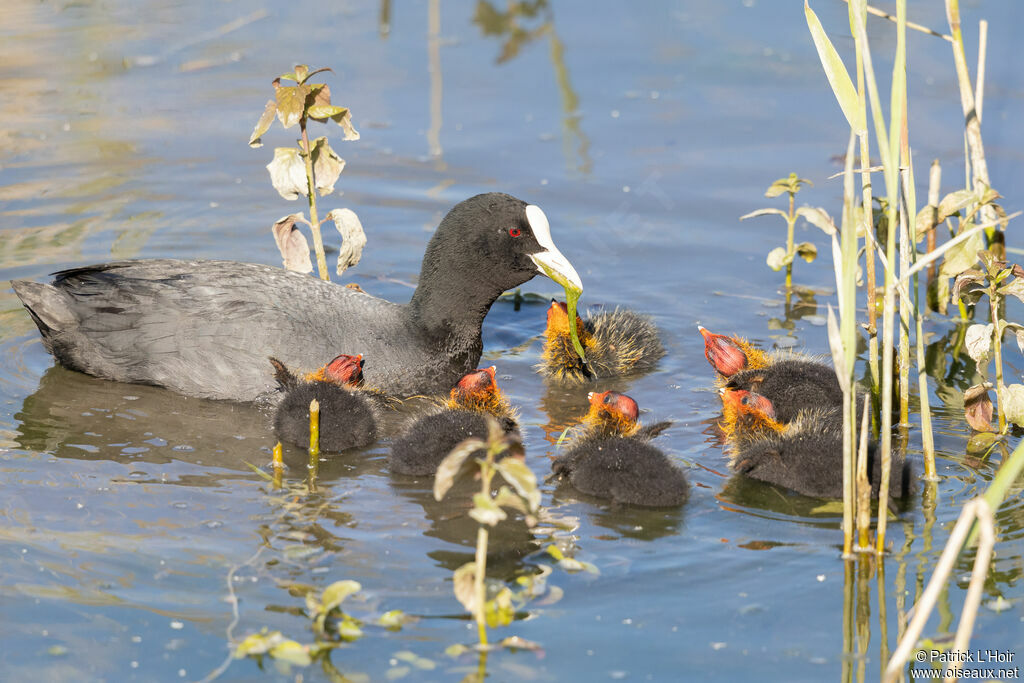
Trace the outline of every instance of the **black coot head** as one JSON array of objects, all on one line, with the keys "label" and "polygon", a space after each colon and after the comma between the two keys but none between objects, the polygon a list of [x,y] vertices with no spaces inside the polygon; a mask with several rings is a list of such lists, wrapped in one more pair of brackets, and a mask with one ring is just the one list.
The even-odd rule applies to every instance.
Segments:
[{"label": "black coot head", "polygon": [[451,282],[454,274],[459,273],[464,285],[469,283],[496,294],[520,285],[539,273],[547,275],[563,285],[567,282],[580,289],[582,284],[574,268],[553,243],[548,219],[540,208],[504,193],[487,193],[472,197],[456,205],[446,216],[429,244],[424,259],[420,285],[443,278]]}]

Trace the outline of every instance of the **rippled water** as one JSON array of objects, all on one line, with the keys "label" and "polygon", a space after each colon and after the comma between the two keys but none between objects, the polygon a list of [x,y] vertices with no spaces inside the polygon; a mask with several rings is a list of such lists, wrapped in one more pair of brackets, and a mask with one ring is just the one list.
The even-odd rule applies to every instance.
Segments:
[{"label": "rippled water", "polygon": [[[510,18],[504,5],[443,2],[387,3],[92,1],[53,3],[7,0],[0,42],[0,279],[41,278],[60,267],[135,256],[209,257],[280,263],[268,228],[280,215],[300,209],[272,192],[263,167],[289,134],[272,132],[258,151],[244,144],[277,75],[298,62],[334,66],[333,99],[351,107],[363,140],[334,145],[349,164],[326,208],[349,206],[359,213],[371,241],[351,278],[373,294],[404,301],[433,227],[452,203],[481,191],[504,190],[545,207],[557,241],[586,281],[584,305],[625,305],[654,314],[670,351],[655,374],[621,384],[651,416],[677,422],[660,444],[687,472],[694,491],[685,507],[671,512],[611,509],[546,485],[543,505],[579,524],[560,539],[577,558],[597,565],[600,575],[555,570],[550,579],[565,595],[499,632],[541,642],[544,654],[500,652],[489,658],[492,680],[876,679],[905,612],[928,579],[961,504],[985,488],[1000,461],[964,455],[968,433],[953,396],[973,381],[973,365],[946,363],[936,397],[940,476],[935,515],[923,512],[920,499],[889,528],[894,551],[882,567],[841,563],[836,509],[729,476],[714,427],[717,402],[695,324],[746,335],[762,345],[825,352],[824,305],[834,300],[829,259],[797,264],[795,279],[813,291],[787,307],[763,256],[785,238],[780,223],[736,218],[763,205],[766,185],[793,170],[815,182],[799,199],[838,212],[835,155],[844,151],[846,128],[821,73],[798,3],[530,4]],[[246,464],[264,464],[273,445],[268,416],[258,408],[183,398],[159,389],[105,382],[54,367],[28,318],[6,286],[0,293],[0,628],[3,680],[195,680],[216,669],[228,652],[228,577],[240,600],[235,637],[267,627],[310,643],[300,587],[354,578],[365,588],[350,610],[363,619],[397,607],[422,619],[398,633],[375,629],[332,656],[338,670],[379,680],[405,673],[402,650],[431,660],[437,668],[408,670],[410,680],[459,680],[476,661],[444,655],[445,647],[474,637],[451,592],[451,571],[470,558],[476,528],[457,505],[433,503],[428,482],[393,479],[386,471],[383,446],[324,462],[317,494],[301,493],[301,453],[291,451],[290,489],[274,490]],[[521,414],[529,464],[543,477],[560,431],[584,410],[585,391],[546,387],[535,373],[545,305],[498,302],[485,323],[485,355]],[[983,126],[991,176],[1013,212],[1024,188],[1024,86],[1014,48],[1024,11],[1017,4],[976,2],[964,9],[972,52],[977,18],[992,20]],[[962,182],[960,112],[948,44],[913,32],[910,39],[912,140],[919,179],[933,157],[943,160],[946,192]],[[1009,600],[1006,611],[982,608],[975,631],[976,647],[1012,650],[1024,642],[1022,572],[1024,510],[1018,490],[999,514],[1000,540],[983,601]],[[491,575],[503,579],[551,561],[524,532],[498,532]],[[966,556],[926,633],[953,631],[973,558]],[[818,2],[816,8],[847,55],[845,4]],[[248,660],[233,662],[221,680],[285,678]],[[952,326],[937,318],[926,326],[938,357]],[[941,7],[914,7],[912,20],[943,27]],[[889,26],[872,19],[879,55],[891,50]],[[523,288],[547,297],[558,292],[539,278]],[[806,226],[797,236],[827,248],[821,234]],[[910,458],[920,466],[917,429],[911,428]],[[1023,363],[1015,350],[1008,361],[1015,375]],[[305,679],[330,680],[316,666]]]}]

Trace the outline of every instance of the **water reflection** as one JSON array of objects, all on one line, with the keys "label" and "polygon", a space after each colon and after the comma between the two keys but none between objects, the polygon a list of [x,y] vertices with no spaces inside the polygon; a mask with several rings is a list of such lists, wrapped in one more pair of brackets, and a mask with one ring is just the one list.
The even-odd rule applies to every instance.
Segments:
[{"label": "water reflection", "polygon": [[484,35],[503,39],[501,51],[496,60],[496,64],[502,64],[514,59],[524,46],[544,36],[549,38],[550,56],[559,90],[562,110],[562,128],[563,150],[567,169],[586,175],[592,171],[592,163],[589,152],[590,142],[580,125],[579,98],[572,85],[564,54],[565,48],[555,29],[553,12],[546,0],[510,2],[506,11],[500,11],[486,0],[479,0],[472,21],[480,27]]},{"label": "water reflection", "polygon": [[[421,507],[429,526],[422,534],[427,537],[436,538],[464,549],[433,549],[426,554],[438,564],[451,572],[466,563],[473,561],[479,524],[467,514],[472,507],[472,495],[480,488],[471,482],[460,483],[440,501],[433,499],[433,478],[417,478],[394,475],[391,481],[391,489],[407,500]],[[540,549],[540,542],[518,515],[509,513],[509,518],[489,529],[487,572],[489,577],[511,580],[524,569],[524,558]]]}]

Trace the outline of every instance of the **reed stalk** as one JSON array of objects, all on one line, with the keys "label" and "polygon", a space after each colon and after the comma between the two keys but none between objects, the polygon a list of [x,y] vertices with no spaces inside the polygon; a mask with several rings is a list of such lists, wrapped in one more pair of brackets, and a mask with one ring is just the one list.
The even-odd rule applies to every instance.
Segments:
[{"label": "reed stalk", "polygon": [[[865,251],[865,283],[867,311],[868,359],[869,372],[871,381],[871,394],[868,398],[874,407],[878,407],[881,388],[878,363],[877,290],[875,251],[872,247]],[[860,156],[862,198],[861,227],[868,243],[873,242],[873,222],[871,218],[873,203],[870,164],[870,143],[867,129],[865,128],[858,133]],[[864,81],[863,57],[859,48],[856,52],[856,66],[858,105],[861,118],[866,120],[867,110],[867,97]],[[850,9],[851,23],[853,19],[851,5]]]},{"label": "reed stalk", "polygon": [[[865,400],[863,406],[859,445],[856,466],[857,525],[858,541],[857,551],[861,552],[870,549],[871,495],[871,487],[868,476],[868,432],[870,401]],[[884,510],[880,508],[880,516]]]},{"label": "reed stalk", "polygon": [[309,411],[309,441],[308,452],[309,456],[308,465],[309,475],[311,483],[315,483],[318,475],[320,448],[319,442],[320,412],[320,404],[315,398],[310,402]]},{"label": "reed stalk", "polygon": [[[920,599],[913,608],[913,616],[885,669],[882,679],[883,683],[890,683],[895,680],[909,658],[940,595],[944,591],[960,550],[967,538],[972,522],[978,520],[981,538],[954,643],[954,652],[965,653],[972,632],[995,540],[993,512],[987,501],[982,497],[977,497],[964,506],[937,563],[931,579]],[[955,664],[947,671],[947,676],[953,674],[959,666]]]}]

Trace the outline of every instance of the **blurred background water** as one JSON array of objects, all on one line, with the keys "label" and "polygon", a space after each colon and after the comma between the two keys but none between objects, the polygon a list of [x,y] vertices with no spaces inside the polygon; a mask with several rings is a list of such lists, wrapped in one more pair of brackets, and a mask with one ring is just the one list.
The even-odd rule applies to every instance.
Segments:
[{"label": "blurred background water", "polygon": [[[397,633],[376,629],[332,656],[338,670],[353,677],[455,680],[476,667],[473,658],[449,658],[444,648],[475,637],[451,592],[450,571],[470,558],[476,529],[457,506],[432,502],[429,482],[392,479],[383,463],[387,444],[325,462],[315,497],[274,490],[245,463],[266,463],[273,442],[268,415],[255,407],[187,399],[156,388],[108,383],[55,367],[6,281],[114,258],[154,256],[220,258],[279,264],[269,225],[300,208],[273,192],[264,167],[295,135],[274,127],[257,151],[245,144],[276,77],[298,63],[327,67],[334,103],[351,107],[361,141],[342,144],[337,128],[325,129],[348,166],[321,211],[345,205],[359,213],[370,239],[362,263],[344,277],[389,300],[407,300],[430,232],[451,205],[480,191],[504,190],[545,208],[557,243],[584,277],[584,306],[628,306],[655,316],[669,351],[657,372],[632,381],[591,386],[627,390],[650,417],[677,421],[660,445],[686,470],[694,491],[682,510],[643,512],[599,505],[546,485],[544,505],[579,524],[560,540],[601,574],[553,572],[564,598],[499,631],[538,641],[544,653],[498,652],[488,662],[494,680],[876,679],[904,615],[928,579],[961,504],[985,488],[1001,458],[964,455],[969,434],[957,396],[975,378],[974,364],[945,358],[952,325],[940,317],[927,321],[941,479],[935,515],[922,513],[919,499],[889,527],[894,550],[883,565],[841,563],[837,508],[729,477],[715,429],[718,402],[695,324],[747,336],[763,346],[827,353],[823,314],[835,291],[825,236],[802,224],[797,239],[815,241],[824,257],[794,270],[803,292],[787,306],[763,257],[785,239],[781,221],[737,218],[767,204],[764,188],[792,170],[816,183],[797,198],[838,215],[846,128],[814,52],[799,3],[755,1],[627,3],[414,1],[406,3],[120,0],[6,1],[0,41],[0,627],[3,680],[196,680],[216,669],[228,652],[228,570],[240,600],[236,637],[268,627],[305,643],[313,639],[293,587],[356,578],[365,590],[351,611],[365,618],[396,607],[423,619]],[[520,409],[529,465],[542,478],[560,432],[585,410],[585,391],[548,387],[535,374],[546,305],[500,301],[485,321],[485,361],[497,364],[500,384]],[[967,53],[974,54],[977,19],[991,21],[983,130],[991,178],[1012,213],[1024,193],[1024,79],[1015,53],[1024,7],[1015,2],[964,2]],[[963,185],[962,119],[948,42],[913,32],[908,35],[911,138],[918,179],[934,157],[943,161],[943,193]],[[1024,642],[1024,510],[1018,490],[997,516],[1000,536],[973,642],[977,647],[1012,650]],[[494,577],[553,563],[528,536],[514,530],[495,539]],[[973,556],[966,554],[927,634],[954,630]],[[843,55],[852,55],[844,3],[821,1],[814,6]],[[231,664],[220,680],[295,679],[245,659]],[[888,73],[892,25],[872,17],[877,72]],[[942,31],[944,8],[937,3],[911,3],[911,19]],[[561,291],[540,277],[523,287],[546,298]],[[302,453],[290,450],[290,480],[302,480]],[[407,650],[436,666],[419,669],[394,656]],[[920,469],[917,429],[912,425],[909,456]],[[308,680],[333,680],[316,666],[300,673]],[[1021,356],[1008,352],[1009,374],[1020,375]],[[1008,245],[1022,246],[1011,224]]]}]

